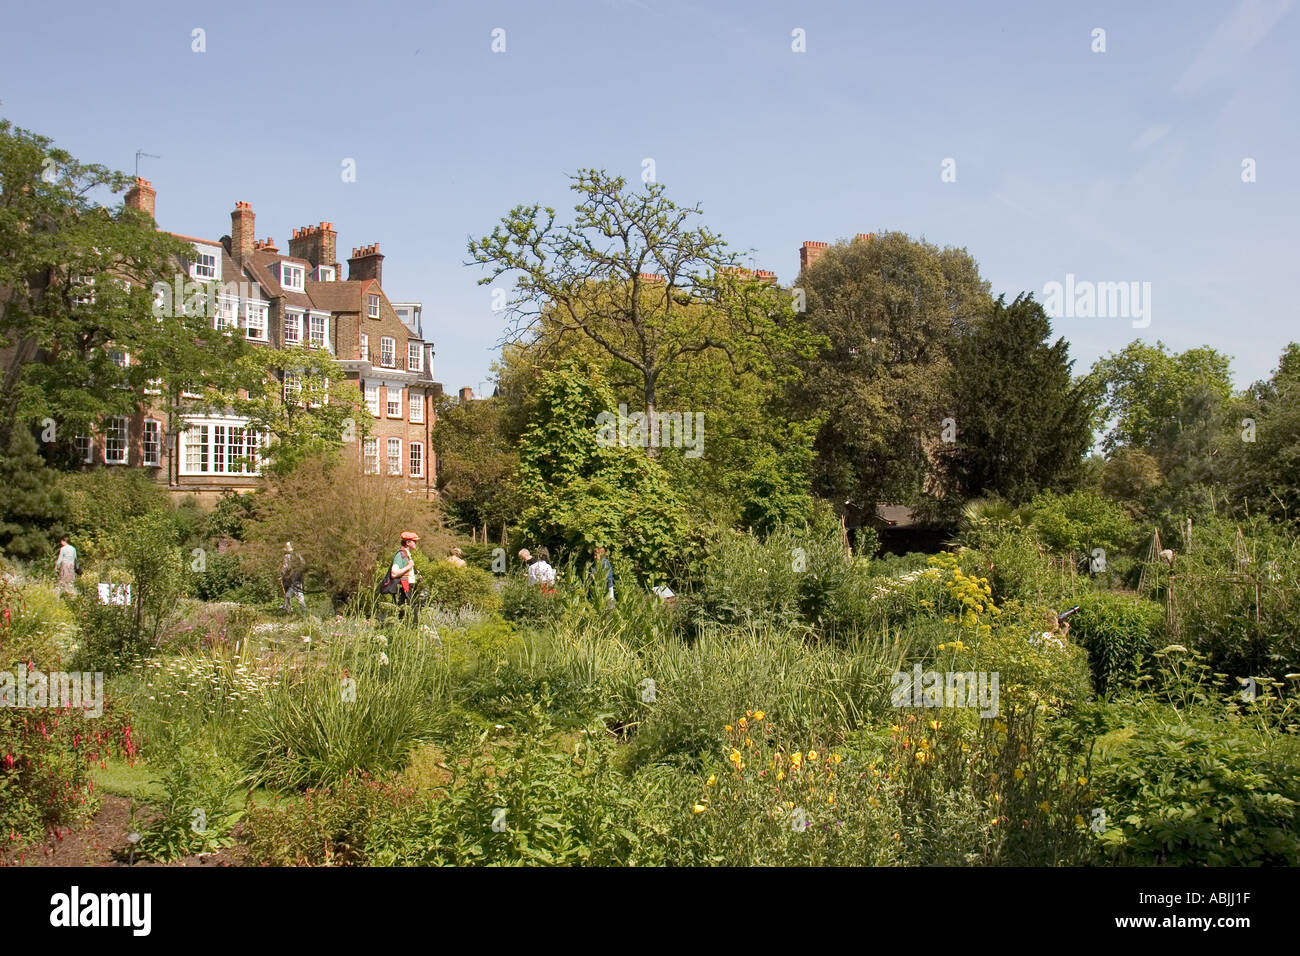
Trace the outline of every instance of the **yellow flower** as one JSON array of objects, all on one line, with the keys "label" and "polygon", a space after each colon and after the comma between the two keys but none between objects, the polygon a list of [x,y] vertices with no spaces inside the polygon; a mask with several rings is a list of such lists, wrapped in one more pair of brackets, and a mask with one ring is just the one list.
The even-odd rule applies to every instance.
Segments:
[{"label": "yellow flower", "polygon": [[827,805],[834,805],[836,799],[833,792],[828,798]]},{"label": "yellow flower", "polygon": [[747,719],[743,717],[737,721],[739,726],[743,731],[747,726]]},{"label": "yellow flower", "polygon": [[751,710],[747,710],[746,715],[748,717],[753,717],[755,713]]},{"label": "yellow flower", "polygon": [[1039,805],[1039,809],[1044,812],[1048,812],[1050,809],[1050,801],[1044,801]]},{"label": "yellow flower", "polygon": [[1024,777],[1024,773],[1022,769],[1016,768],[1013,775],[1016,780],[1022,780]]},{"label": "yellow flower", "polygon": [[1082,815],[1076,814],[1074,818],[1075,825],[1083,825],[1085,821]]},{"label": "yellow flower", "polygon": [[785,779],[785,775],[783,771],[778,771],[776,775],[776,780],[780,781]]},{"label": "yellow flower", "polygon": [[693,813],[698,814],[706,811],[707,807],[698,803],[693,806]]},{"label": "yellow flower", "polygon": [[815,762],[818,758],[818,755],[816,751],[810,751],[808,754],[808,759]]},{"label": "yellow flower", "polygon": [[837,753],[832,755],[831,760],[835,763],[840,763],[842,759],[841,755]]},{"label": "yellow flower", "polygon": [[764,711],[758,710],[753,713],[753,718],[759,721],[764,720],[765,716]]},{"label": "yellow flower", "polygon": [[745,745],[747,747],[751,747],[753,746],[753,742],[751,738],[746,738]]},{"label": "yellow flower", "polygon": [[1080,776],[1078,779],[1078,783],[1081,787],[1088,783],[1088,778]]},{"label": "yellow flower", "polygon": [[742,763],[742,756],[739,750],[733,748],[729,759],[738,766]]},{"label": "yellow flower", "polygon": [[714,786],[716,783],[716,775],[710,775],[706,782],[706,786]]},{"label": "yellow flower", "polygon": [[800,752],[796,751],[791,756],[791,763],[796,769],[800,766],[802,755]]},{"label": "yellow flower", "polygon": [[724,728],[726,732],[731,732],[733,728],[731,724],[726,724]]},{"label": "yellow flower", "polygon": [[930,726],[932,730],[936,731],[940,728],[941,724],[939,720],[934,720],[930,722]]}]

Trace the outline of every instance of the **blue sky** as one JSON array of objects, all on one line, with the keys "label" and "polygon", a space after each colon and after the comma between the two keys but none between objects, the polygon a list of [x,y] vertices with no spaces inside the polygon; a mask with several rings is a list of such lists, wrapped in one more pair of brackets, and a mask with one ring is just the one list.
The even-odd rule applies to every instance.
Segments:
[{"label": "blue sky", "polygon": [[[1300,21],[1292,0],[1166,3],[796,3],[594,0],[462,3],[320,3],[310,5],[131,3],[13,5],[0,38],[0,115],[51,138],[80,158],[132,170],[136,149],[160,155],[140,167],[157,189],[160,226],[211,239],[226,233],[235,200],[252,202],[259,237],[272,236],[284,251],[292,228],[329,219],[339,232],[340,253],[378,241],[389,297],[423,301],[426,333],[436,344],[435,376],[450,389],[485,382],[503,328],[477,267],[465,267],[467,236],[485,234],[514,204],[536,202],[569,209],[566,175],[588,165],[637,179],[648,156],[675,201],[703,204],[705,222],[787,283],[796,276],[800,242],[892,229],[970,250],[996,293],[1036,292],[1071,273],[1079,280],[1151,282],[1151,325],[1138,331],[1127,318],[1060,318],[1054,329],[1070,341],[1077,371],[1139,336],[1181,349],[1207,343],[1233,356],[1238,385],[1268,375],[1285,343],[1300,338],[1295,282],[1300,196],[1296,99]],[[505,29],[506,52],[491,52],[493,28]],[[341,163],[356,160],[357,182],[342,182]],[[1255,159],[1257,182],[1241,182],[1245,158]],[[794,29],[806,31],[806,53],[791,51]],[[191,51],[195,27],[206,33],[206,53]],[[956,162],[956,182],[941,182],[941,165]],[[1095,28],[1105,29],[1105,53],[1093,52]]]}]

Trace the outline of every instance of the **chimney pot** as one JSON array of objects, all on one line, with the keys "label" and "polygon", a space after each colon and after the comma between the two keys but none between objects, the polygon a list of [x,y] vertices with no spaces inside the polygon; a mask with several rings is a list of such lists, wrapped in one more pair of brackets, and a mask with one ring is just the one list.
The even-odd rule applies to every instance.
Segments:
[{"label": "chimney pot", "polygon": [[124,197],[125,206],[147,213],[151,218],[155,218],[156,206],[156,192],[150,182],[137,176],[134,185],[127,191]]},{"label": "chimney pot", "polygon": [[231,237],[231,255],[238,263],[251,256],[255,248],[256,242],[254,237],[255,215],[249,202],[243,201],[237,201],[234,210],[231,215],[232,222]]}]

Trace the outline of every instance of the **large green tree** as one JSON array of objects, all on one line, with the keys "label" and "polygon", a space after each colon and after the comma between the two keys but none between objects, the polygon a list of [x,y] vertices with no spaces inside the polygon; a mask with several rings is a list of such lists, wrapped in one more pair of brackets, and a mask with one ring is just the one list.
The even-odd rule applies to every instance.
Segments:
[{"label": "large green tree", "polygon": [[[503,275],[514,277],[513,296],[503,304],[508,318],[507,340],[529,342],[553,352],[576,340],[580,351],[602,355],[611,367],[611,381],[635,384],[640,411],[649,415],[659,411],[664,382],[684,366],[706,360],[716,361],[729,377],[771,369],[771,356],[797,351],[808,337],[788,294],[742,269],[722,238],[704,226],[692,227],[700,207],[682,207],[667,198],[663,185],[651,182],[642,193],[630,190],[624,179],[588,168],[570,178],[578,198],[572,223],[557,223],[555,209],[535,205],[515,207],[489,235],[469,242],[470,258],[491,270],[480,284],[491,284]],[[657,458],[658,448],[650,447],[648,456]]]},{"label": "large green tree", "polygon": [[585,557],[599,544],[608,547],[617,560],[626,561],[644,582],[659,582],[676,556],[686,532],[686,515],[663,467],[642,448],[613,446],[602,442],[596,419],[613,397],[597,370],[582,370],[575,363],[543,376],[532,397],[528,425],[521,440],[518,479],[519,498],[524,504],[516,528],[528,542],[557,547],[562,554]]},{"label": "large green tree", "polygon": [[1277,368],[1269,380],[1255,383],[1231,408],[1226,429],[1225,454],[1228,485],[1240,509],[1263,510],[1279,518],[1300,522],[1300,344],[1292,342],[1283,351]]},{"label": "large green tree", "polygon": [[838,504],[848,498],[869,509],[885,498],[915,502],[927,491],[936,495],[937,457],[946,418],[952,417],[948,393],[954,344],[990,307],[988,283],[981,278],[974,260],[964,249],[940,248],[900,233],[889,232],[832,246],[800,274],[797,287],[805,292],[809,327],[828,342],[820,353],[806,361],[803,379],[795,395],[799,404],[819,411],[825,419],[817,438],[816,490]]},{"label": "large green tree", "polygon": [[433,442],[439,464],[438,487],[440,498],[454,519],[465,527],[476,528],[485,523],[493,527],[513,520],[517,510],[513,503],[511,479],[519,462],[517,442],[506,433],[503,417],[506,411],[505,399],[496,397],[463,403],[450,396],[444,396],[439,402]]},{"label": "large green tree", "polygon": [[7,448],[0,456],[0,488],[4,489],[0,497],[0,552],[20,560],[36,560],[48,555],[59,534],[65,532],[64,519],[65,503],[55,480],[58,474],[50,472],[39,452],[36,440],[27,428],[17,428],[12,431]]},{"label": "large green tree", "polygon": [[360,441],[370,432],[373,415],[360,413],[360,396],[355,383],[348,382],[340,364],[326,351],[309,347],[249,348],[241,358],[235,383],[244,390],[223,394],[215,387],[207,401],[226,405],[250,421],[250,427],[266,431],[273,441],[266,470],[271,474],[286,474],[305,461],[338,452],[345,443]]},{"label": "large green tree", "polygon": [[211,318],[198,310],[155,316],[153,286],[159,282],[172,285],[191,246],[157,229],[149,215],[121,204],[111,208],[99,203],[126,188],[130,178],[99,165],[82,163],[41,136],[0,122],[0,442],[5,442],[18,423],[42,422],[42,436],[62,441],[96,426],[105,416],[133,414],[146,387],[174,400],[193,382],[206,378],[216,383],[234,367],[244,342],[215,329]]},{"label": "large green tree", "polygon": [[1065,487],[1078,478],[1083,460],[1092,442],[1091,426],[1095,411],[1089,390],[1073,380],[1067,342],[1062,337],[1050,343],[1051,324],[1041,305],[1024,294],[1009,305],[1000,296],[989,313],[978,320],[958,339],[953,358],[950,392],[956,436],[946,457],[953,486],[964,498],[997,495],[1016,503],[1025,502],[1044,489]]},{"label": "large green tree", "polygon": [[1105,432],[1102,444],[1108,453],[1119,447],[1130,446],[1145,449],[1160,459],[1177,444],[1181,432],[1204,422],[1210,407],[1228,400],[1231,394],[1230,358],[1207,345],[1178,353],[1171,352],[1162,341],[1153,346],[1139,340],[1095,362],[1089,376],[1091,384],[1101,395]]}]

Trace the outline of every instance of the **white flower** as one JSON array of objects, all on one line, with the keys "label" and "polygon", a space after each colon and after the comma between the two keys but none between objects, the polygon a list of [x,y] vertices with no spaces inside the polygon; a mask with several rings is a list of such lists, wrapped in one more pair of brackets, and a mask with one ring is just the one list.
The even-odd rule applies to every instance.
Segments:
[{"label": "white flower", "polygon": [[303,643],[310,644],[312,639],[310,635],[304,635],[302,639]]},{"label": "white flower", "polygon": [[377,634],[374,639],[376,643],[382,646],[387,646],[388,640],[385,635]]},{"label": "white flower", "polygon": [[385,666],[389,664],[389,659],[385,653],[382,651],[379,655],[379,662],[381,666]]}]

